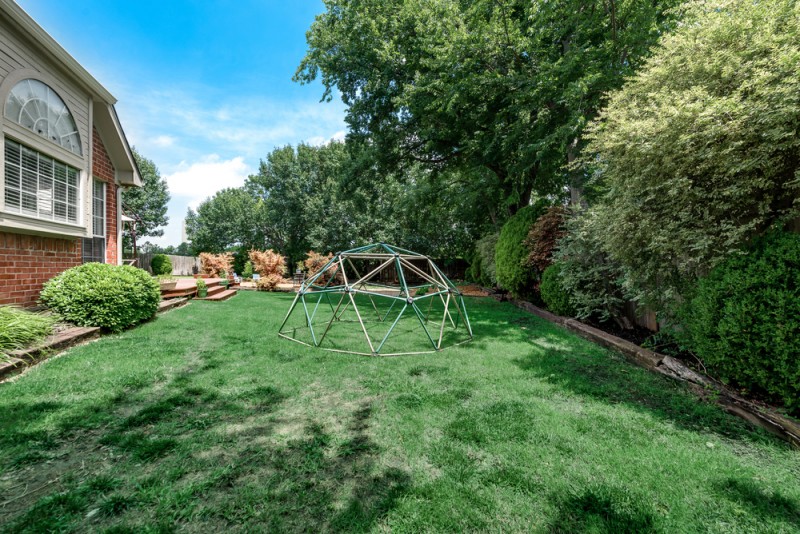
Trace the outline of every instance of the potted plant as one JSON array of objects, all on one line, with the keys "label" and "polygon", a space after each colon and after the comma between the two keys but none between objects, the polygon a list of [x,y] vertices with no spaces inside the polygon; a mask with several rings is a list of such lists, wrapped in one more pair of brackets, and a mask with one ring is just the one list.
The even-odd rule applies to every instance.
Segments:
[{"label": "potted plant", "polygon": [[170,291],[175,289],[177,285],[178,280],[170,275],[160,275],[157,277],[161,291]]},{"label": "potted plant", "polygon": [[198,298],[204,298],[207,296],[208,290],[206,283],[203,279],[196,279],[197,295]]},{"label": "potted plant", "polygon": [[220,281],[220,285],[224,287],[226,289],[228,289],[230,281],[226,278],[224,278]]}]

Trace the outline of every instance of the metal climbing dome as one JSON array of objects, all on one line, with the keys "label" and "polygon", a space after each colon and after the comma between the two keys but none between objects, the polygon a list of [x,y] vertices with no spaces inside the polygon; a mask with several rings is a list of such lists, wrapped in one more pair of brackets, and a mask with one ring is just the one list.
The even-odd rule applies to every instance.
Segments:
[{"label": "metal climbing dome", "polygon": [[383,243],[378,243],[335,254],[322,269],[307,279],[299,289],[278,332],[281,337],[329,351],[368,355],[392,355],[429,353],[472,340],[473,335],[463,297],[458,289],[429,258],[421,254]]}]

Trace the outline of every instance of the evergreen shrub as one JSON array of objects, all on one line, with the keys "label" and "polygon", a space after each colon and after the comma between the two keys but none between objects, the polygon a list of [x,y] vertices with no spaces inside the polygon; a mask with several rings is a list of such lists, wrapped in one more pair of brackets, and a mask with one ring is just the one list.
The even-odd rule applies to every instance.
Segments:
[{"label": "evergreen shrub", "polygon": [[64,319],[79,326],[101,327],[110,331],[117,332],[137,323],[149,319],[155,315],[161,298],[159,283],[144,270],[130,266],[125,266],[96,263],[88,263],[67,270],[45,283],[39,299],[42,303]]},{"label": "evergreen shrub", "polygon": [[561,277],[561,265],[558,263],[553,263],[543,271],[540,287],[540,292],[542,300],[551,312],[557,315],[571,317],[576,313],[574,305],[570,302],[570,294],[564,289]]},{"label": "evergreen shrub", "polygon": [[528,255],[528,251],[523,242],[527,237],[532,226],[548,207],[546,201],[539,201],[534,205],[525,207],[521,209],[507,221],[501,230],[497,243],[495,253],[496,275],[498,283],[516,297],[525,297],[534,294],[534,286],[539,274],[536,270],[526,265]]},{"label": "evergreen shrub", "polygon": [[702,360],[712,374],[723,380],[751,390],[760,390],[775,399],[781,399],[790,410],[800,414],[800,235],[782,231],[774,231],[756,241],[748,253],[731,257],[699,281],[696,289],[679,314],[683,329],[682,333],[687,346]]},{"label": "evergreen shrub", "polygon": [[170,275],[172,272],[172,264],[170,259],[168,255],[162,254],[155,254],[151,260],[151,269],[154,275],[158,276],[163,275]]}]

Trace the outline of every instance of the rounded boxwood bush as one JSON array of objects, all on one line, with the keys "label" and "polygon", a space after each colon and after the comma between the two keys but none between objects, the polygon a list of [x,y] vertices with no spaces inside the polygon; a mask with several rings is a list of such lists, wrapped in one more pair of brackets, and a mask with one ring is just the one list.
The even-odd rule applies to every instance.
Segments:
[{"label": "rounded boxwood bush", "polygon": [[160,299],[160,285],[144,270],[130,266],[123,266],[94,263],[88,263],[70,269],[46,282],[40,296],[40,301],[66,320],[80,326],[94,326],[117,332],[129,326],[150,318],[156,313]]},{"label": "rounded boxwood bush", "polygon": [[170,275],[172,272],[172,264],[170,259],[167,255],[163,254],[155,254],[151,260],[151,268],[154,275]]},{"label": "rounded boxwood bush", "polygon": [[533,224],[547,210],[548,202],[540,201],[533,205],[522,208],[505,223],[501,230],[495,249],[495,262],[496,278],[499,285],[518,297],[531,296],[538,273],[535,269],[526,265],[529,252],[524,243]]},{"label": "rounded boxwood bush", "polygon": [[702,359],[711,372],[724,381],[734,381],[738,386],[765,392],[775,399],[781,399],[790,410],[800,414],[800,235],[778,231],[757,240],[747,254],[733,256],[714,269],[707,277],[700,279],[692,297],[682,309],[681,318],[688,347]]},{"label": "rounded boxwood bush", "polygon": [[572,317],[576,314],[575,306],[571,303],[569,293],[564,289],[561,278],[561,264],[553,263],[543,271],[540,287],[540,292],[542,300],[550,311],[556,315]]}]

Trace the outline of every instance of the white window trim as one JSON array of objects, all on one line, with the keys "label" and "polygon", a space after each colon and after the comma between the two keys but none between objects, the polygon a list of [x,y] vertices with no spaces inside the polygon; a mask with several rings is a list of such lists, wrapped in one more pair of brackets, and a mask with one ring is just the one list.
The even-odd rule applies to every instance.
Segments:
[{"label": "white window trim", "polygon": [[[107,238],[107,182],[94,178],[92,181],[92,233],[93,237],[100,237]],[[102,213],[99,217],[95,212],[94,207],[95,196],[94,195],[94,187],[99,184],[102,188],[102,198],[100,199],[102,202]],[[102,220],[102,234],[95,233],[94,228],[95,219],[98,218]]]},{"label": "white window trim", "polygon": [[[0,222],[5,226],[22,229],[29,229],[48,233],[49,227],[56,229],[72,229],[65,232],[69,235],[86,235],[86,226],[84,220],[83,204],[85,192],[83,172],[80,167],[71,165],[33,147],[20,143],[15,139],[9,136],[9,140],[37,153],[38,155],[53,159],[61,163],[65,163],[77,171],[77,197],[75,205],[77,218],[75,222],[51,219],[30,215],[22,212],[8,211],[6,204],[6,198],[7,190],[5,185],[6,175],[5,145],[7,137],[3,136],[0,154],[2,161],[0,168],[0,190],[2,197],[0,216]],[[79,229],[83,231],[79,233],[74,232]],[[57,230],[51,233],[61,232]]]}]

